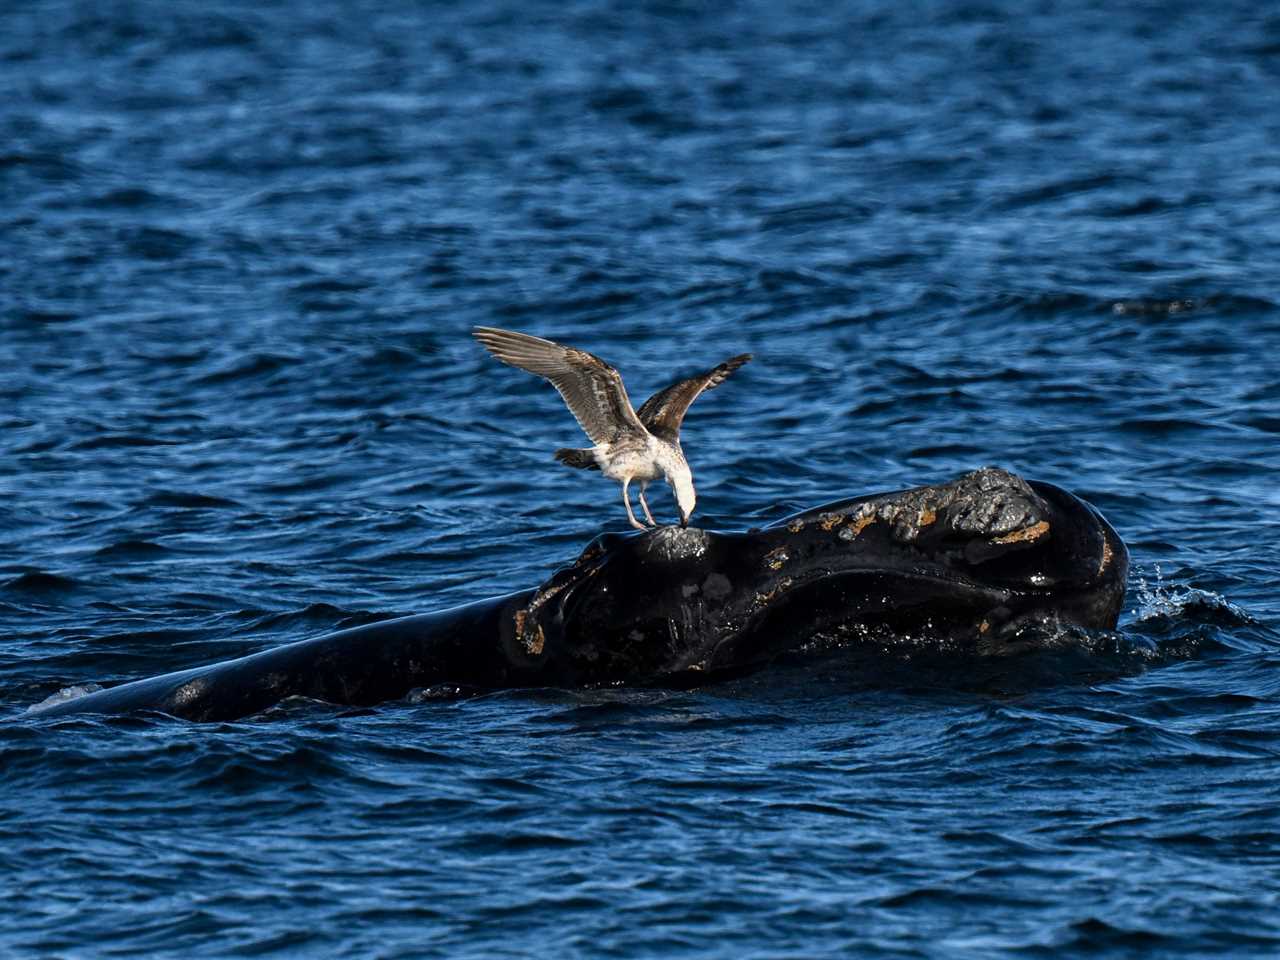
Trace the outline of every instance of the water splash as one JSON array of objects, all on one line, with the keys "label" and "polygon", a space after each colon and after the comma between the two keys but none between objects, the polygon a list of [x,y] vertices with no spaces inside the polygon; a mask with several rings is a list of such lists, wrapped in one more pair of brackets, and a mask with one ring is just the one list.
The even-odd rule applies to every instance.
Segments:
[{"label": "water splash", "polygon": [[1154,564],[1154,582],[1149,582],[1145,576],[1138,576],[1136,593],[1139,605],[1130,611],[1135,623],[1141,623],[1159,620],[1188,620],[1198,623],[1239,626],[1254,624],[1256,620],[1240,607],[1218,593],[1175,583],[1166,583],[1160,563]]}]

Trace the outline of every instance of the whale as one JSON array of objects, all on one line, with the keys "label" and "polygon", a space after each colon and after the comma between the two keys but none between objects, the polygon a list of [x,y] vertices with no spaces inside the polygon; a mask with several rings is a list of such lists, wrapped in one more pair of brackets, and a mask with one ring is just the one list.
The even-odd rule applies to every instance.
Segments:
[{"label": "whale", "polygon": [[597,536],[577,557],[536,587],[443,610],[362,625],[224,661],[133,681],[31,708],[39,717],[155,711],[189,721],[230,721],[254,716],[294,696],[363,708],[403,700],[423,691],[632,686],[687,688],[766,669],[772,663],[816,647],[872,645],[889,636],[923,636],[952,656],[997,657],[1027,648],[1065,627],[1110,631],[1123,606],[1129,554],[1120,536],[1094,507],[1058,486],[987,466],[940,484],[848,498],[804,511],[761,527],[725,532],[675,526]]}]

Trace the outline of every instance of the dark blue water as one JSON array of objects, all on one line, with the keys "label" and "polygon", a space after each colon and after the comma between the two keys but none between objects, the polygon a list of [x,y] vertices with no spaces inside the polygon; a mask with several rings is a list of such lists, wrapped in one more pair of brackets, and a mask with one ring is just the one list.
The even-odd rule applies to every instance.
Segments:
[{"label": "dark blue water", "polygon": [[[0,15],[0,688],[0,955],[18,957],[995,957],[1277,955],[1280,938],[1280,16],[1258,3],[597,4],[268,2],[8,3]],[[914,668],[910,647],[869,662],[840,650],[697,691],[531,691],[352,710],[295,702],[243,723],[195,726],[159,717],[28,719],[24,709],[69,685],[108,684],[242,654],[362,622],[439,608],[538,583],[600,530],[625,528],[616,484],[560,468],[550,451],[582,440],[553,390],[489,360],[467,335],[472,324],[516,327],[589,348],[620,366],[634,397],[744,350],[757,360],[693,408],[684,435],[701,494],[696,523],[736,529],[838,497],[935,481],[990,463],[1063,485],[1096,503],[1132,547],[1130,595],[1120,629],[975,673]],[[666,488],[652,498],[660,518],[675,516]]]}]

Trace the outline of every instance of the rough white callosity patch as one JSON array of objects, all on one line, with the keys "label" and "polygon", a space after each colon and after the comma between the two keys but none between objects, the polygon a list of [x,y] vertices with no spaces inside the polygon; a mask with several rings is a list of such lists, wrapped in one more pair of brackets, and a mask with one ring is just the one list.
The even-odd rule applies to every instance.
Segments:
[{"label": "rough white callosity patch", "polygon": [[647,534],[644,545],[647,555],[655,559],[669,561],[701,557],[707,550],[709,539],[706,531],[695,528],[683,528],[676,526],[666,526],[655,529]]}]

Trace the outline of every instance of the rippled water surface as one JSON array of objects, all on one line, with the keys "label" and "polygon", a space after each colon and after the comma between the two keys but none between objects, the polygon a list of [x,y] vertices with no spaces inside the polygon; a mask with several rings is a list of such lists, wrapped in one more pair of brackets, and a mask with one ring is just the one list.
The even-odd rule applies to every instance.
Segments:
[{"label": "rippled water surface", "polygon": [[[0,774],[3,956],[646,957],[1276,956],[1280,933],[1280,18],[1257,3],[597,4],[10,2],[0,15]],[[624,529],[616,485],[553,464],[550,450],[581,439],[553,390],[488,359],[467,335],[474,323],[521,328],[589,348],[620,366],[634,397],[743,350],[757,360],[696,405],[684,430],[706,527],[741,528],[837,497],[939,481],[988,463],[1063,485],[1097,504],[1131,546],[1131,589],[1119,630],[979,671],[828,653],[699,690],[524,691],[351,710],[294,702],[242,723],[198,726],[154,716],[33,720],[24,709],[70,685],[110,684],[537,584],[602,529]],[[661,518],[675,516],[666,488],[651,498]]]}]

